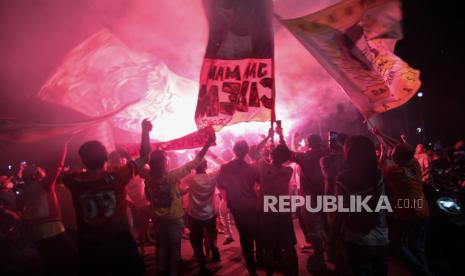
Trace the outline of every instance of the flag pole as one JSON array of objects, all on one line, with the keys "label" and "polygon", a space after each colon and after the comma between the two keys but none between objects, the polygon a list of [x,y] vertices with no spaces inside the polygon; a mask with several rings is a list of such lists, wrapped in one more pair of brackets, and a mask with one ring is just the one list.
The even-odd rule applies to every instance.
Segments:
[{"label": "flag pole", "polygon": [[367,124],[368,128],[375,128],[375,127],[371,121],[370,120],[370,119],[365,116],[366,115],[362,113],[363,117],[364,117],[365,121]]},{"label": "flag pole", "polygon": [[[275,98],[276,94],[275,89],[275,70],[274,51],[274,46],[273,48],[272,67],[272,76],[273,80],[272,85],[272,105],[271,114],[270,127],[273,131],[274,129],[274,124],[276,120],[275,105],[276,100]],[[274,134],[271,138],[271,143],[274,147]]]},{"label": "flag pole", "polygon": [[[276,120],[275,106],[276,100],[276,93],[275,89],[276,89],[275,68],[275,41],[273,23],[273,18],[272,16],[268,19],[272,22],[270,22],[272,35],[273,39],[272,56],[272,102],[271,117],[270,126],[273,131],[274,129],[274,124]],[[271,138],[271,141],[273,147],[274,145],[274,134]],[[273,12],[274,10],[274,2],[271,2],[271,8]]]}]

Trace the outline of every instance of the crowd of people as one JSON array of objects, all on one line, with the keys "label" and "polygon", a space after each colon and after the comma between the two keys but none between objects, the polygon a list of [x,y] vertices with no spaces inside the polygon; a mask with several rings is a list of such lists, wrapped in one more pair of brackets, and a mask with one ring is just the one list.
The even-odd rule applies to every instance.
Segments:
[{"label": "crowd of people", "polygon": [[[453,149],[439,155],[419,144],[415,149],[404,140],[398,141],[373,128],[375,140],[365,136],[349,136],[341,133],[331,138],[328,144],[317,134],[309,135],[304,144],[299,144],[300,137],[296,133],[289,144],[285,141],[282,128],[271,129],[266,137],[258,145],[250,146],[243,140],[235,142],[232,152],[224,150],[221,158],[209,151],[215,140],[215,134],[211,135],[206,143],[191,161],[173,169],[166,152],[151,148],[149,135],[152,130],[152,123],[143,120],[140,153],[137,159],[121,149],[108,154],[106,149],[98,140],[83,143],[78,152],[84,168],[74,169],[65,166],[67,148],[66,144],[54,173],[46,173],[40,166],[23,164],[15,176],[1,176],[0,204],[2,271],[6,273],[24,272],[40,267],[44,275],[144,275],[143,248],[150,222],[154,224],[157,275],[179,275],[182,237],[188,234],[201,275],[209,275],[208,262],[221,263],[221,248],[218,244],[218,227],[225,235],[223,245],[234,242],[231,225],[233,219],[238,232],[245,266],[250,275],[257,275],[257,267],[263,267],[268,276],[279,270],[286,275],[295,275],[299,273],[294,220],[296,216],[306,241],[313,250],[307,261],[307,270],[316,275],[328,273],[327,262],[333,263],[335,275],[388,275],[388,248],[416,275],[433,275],[425,256],[426,230],[428,226],[429,208],[422,188],[433,180],[431,169],[434,163],[445,168],[465,159],[464,141],[458,142]],[[376,212],[340,213],[310,212],[302,207],[293,212],[264,212],[264,196],[285,196],[298,194],[305,196],[335,195],[347,198],[351,195],[369,196],[368,205],[373,206],[381,196],[387,195],[393,205],[400,199],[423,203],[404,208],[394,208],[392,214],[385,211]],[[58,200],[57,190],[64,188],[69,192],[76,219],[76,226],[64,221],[60,207],[64,204]],[[34,252],[40,256],[38,264],[20,262],[32,259]],[[276,144],[271,142],[276,134],[279,139]],[[133,231],[136,223],[138,231]]]}]

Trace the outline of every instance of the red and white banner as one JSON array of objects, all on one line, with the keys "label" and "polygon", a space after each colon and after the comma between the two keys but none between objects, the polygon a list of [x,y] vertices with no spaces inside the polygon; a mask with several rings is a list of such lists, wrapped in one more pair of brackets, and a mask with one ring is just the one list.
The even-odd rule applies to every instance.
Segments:
[{"label": "red and white banner", "polygon": [[199,128],[203,128],[209,126],[214,126],[218,131],[222,126],[249,121],[266,121],[270,119],[270,114],[273,107],[273,98],[272,59],[265,59],[247,58],[249,59],[235,60],[205,59],[202,67],[198,101],[195,116],[196,123]]},{"label": "red and white banner", "polygon": [[272,0],[241,1],[233,0],[218,1],[214,0],[204,0],[205,13],[209,24],[209,37],[200,76],[198,99],[195,115],[195,121],[199,129],[211,126],[217,131],[225,126],[241,122],[258,121],[267,121],[274,118],[274,75],[273,70],[274,44],[272,22]]},{"label": "red and white banner", "polygon": [[[173,150],[180,150],[193,149],[203,147],[206,143],[210,136],[215,130],[211,127],[206,127],[195,132],[184,136],[179,138],[164,142],[151,143],[152,150],[164,150],[168,151]],[[128,151],[131,156],[139,156],[140,144],[132,144],[130,145],[118,145]]]},{"label": "red and white banner", "polygon": [[167,150],[177,150],[192,149],[202,147],[205,145],[210,136],[215,130],[211,127],[206,127],[198,131],[176,139],[170,141],[152,144],[152,149]]}]

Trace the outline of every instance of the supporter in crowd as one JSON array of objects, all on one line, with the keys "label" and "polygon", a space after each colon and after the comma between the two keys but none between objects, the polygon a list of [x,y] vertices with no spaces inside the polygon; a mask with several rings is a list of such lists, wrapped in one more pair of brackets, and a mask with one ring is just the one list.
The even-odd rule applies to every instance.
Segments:
[{"label": "supporter in crowd", "polygon": [[390,200],[395,204],[408,202],[408,206],[398,206],[398,208],[394,208],[393,220],[390,224],[391,238],[391,246],[402,261],[404,261],[415,275],[432,275],[425,257],[425,247],[427,223],[429,215],[429,210],[427,201],[423,192],[423,186],[422,182],[424,175],[419,164],[415,159],[413,150],[408,144],[398,144],[394,149],[393,155],[394,165],[387,167],[384,174],[387,184]]},{"label": "supporter in crowd", "polygon": [[[303,196],[309,196],[315,198],[324,194],[324,180],[319,163],[321,158],[327,155],[330,152],[324,147],[321,136],[313,134],[308,137],[307,142],[309,150],[303,153],[294,153],[292,157],[292,161],[296,162],[300,167],[302,171],[301,178],[301,191]],[[308,232],[308,238],[312,245],[315,254],[309,257],[307,264],[307,270],[315,272],[322,272],[326,270],[326,266],[324,260],[324,254],[322,246],[322,240],[321,233],[323,212],[304,212],[303,214],[304,221]]]},{"label": "supporter in crowd", "polygon": [[460,140],[456,142],[453,149],[454,162],[465,162],[465,142],[464,140]]},{"label": "supporter in crowd", "polygon": [[[135,175],[130,181],[126,187],[127,195],[128,208],[129,220],[133,234],[136,238],[139,244],[139,248],[141,249],[141,254],[145,255],[145,246],[150,219],[154,220],[154,216],[149,205],[150,205],[145,195],[145,185],[144,181],[139,175]],[[122,147],[118,147],[116,150],[109,154],[109,171],[116,170],[125,165],[131,158],[127,150]]]},{"label": "supporter in crowd", "polygon": [[208,244],[206,247],[212,251],[212,262],[220,262],[220,254],[217,245],[217,235],[216,220],[218,211],[215,200],[215,191],[217,179],[217,174],[207,174],[207,162],[204,158],[199,165],[195,169],[196,174],[192,176],[188,176],[184,181],[189,189],[188,219],[191,231],[190,234],[190,240],[202,274],[208,273],[203,245]]},{"label": "supporter in crowd", "polygon": [[[285,213],[268,212],[263,210],[264,196],[271,196],[276,197],[289,195],[289,183],[291,179],[293,171],[291,167],[282,165],[289,160],[291,155],[289,150],[285,143],[282,132],[282,130],[279,126],[276,130],[280,138],[280,142],[278,146],[271,151],[271,163],[256,153],[259,157],[257,163],[259,174],[261,187],[259,204],[261,212],[259,220],[258,237],[261,241],[264,253],[263,258],[267,275],[273,275],[274,269],[273,259],[276,254],[281,255],[282,251],[284,262],[286,264],[285,275],[298,275],[298,261],[295,249],[296,241],[291,212]],[[274,134],[270,129],[269,135],[265,138],[265,142]],[[263,141],[260,145],[264,145]],[[261,149],[257,148],[258,152]]]},{"label": "supporter in crowd", "polygon": [[[305,248],[313,247],[315,253],[308,257],[306,267],[312,274],[320,275],[328,272],[325,261],[333,263],[336,275],[388,275],[387,247],[389,242],[396,255],[414,275],[433,275],[425,256],[426,236],[429,220],[429,205],[422,188],[438,186],[437,174],[445,175],[462,166],[465,154],[463,140],[457,142],[455,146],[427,153],[422,144],[418,144],[415,151],[408,145],[405,135],[398,141],[376,129],[372,130],[379,143],[379,149],[365,136],[332,135],[328,149],[319,135],[310,135],[307,140],[308,147],[302,152],[291,152],[286,145],[281,127],[275,128],[280,140],[277,146],[269,142],[275,133],[271,130],[261,143],[250,148],[244,140],[236,142],[233,148],[235,159],[228,155],[229,149],[224,150],[223,161],[207,150],[216,141],[213,133],[193,160],[178,168],[169,169],[167,153],[161,150],[151,151],[150,140],[151,123],[143,120],[140,158],[135,160],[124,150],[119,149],[107,155],[106,149],[99,141],[89,141],[80,146],[78,153],[86,169],[76,170],[64,169],[66,146],[55,174],[48,175],[40,166],[22,164],[17,178],[0,175],[0,273],[7,275],[33,271],[49,275],[143,275],[145,267],[134,238],[140,240],[142,255],[150,218],[154,221],[156,241],[155,251],[157,275],[180,275],[181,242],[186,221],[190,228],[190,241],[202,276],[212,274],[208,262],[221,262],[220,249],[217,244],[217,221],[222,225],[225,236],[224,246],[234,241],[229,214],[234,218],[246,267],[250,275],[257,275],[257,264],[262,264],[268,276],[278,271],[288,275],[298,275],[298,260],[295,248],[296,241],[292,213],[265,212],[264,208],[265,198],[300,194],[312,198],[323,195],[343,196],[344,206],[349,206],[350,196],[370,196],[367,205],[373,210],[381,198],[388,196],[394,208],[388,222],[386,210],[375,212],[340,212],[330,213],[301,211],[299,221],[308,244]],[[66,222],[67,229],[76,229],[71,243],[61,215],[60,207],[76,214]],[[443,182],[457,190],[465,181],[454,173],[454,182],[445,177]],[[58,202],[56,189],[61,180],[69,195]],[[207,172],[207,159],[220,167],[218,172]],[[189,160],[189,154],[170,153],[173,159]],[[180,199],[184,193],[189,201],[184,210]],[[395,206],[400,202],[408,201],[408,209]],[[138,230],[131,232],[132,221]],[[130,204],[136,212],[127,212]],[[431,162],[428,155],[438,155]]]},{"label": "supporter in crowd", "polygon": [[249,151],[249,147],[246,141],[240,140],[234,145],[233,150],[236,158],[221,167],[218,179],[218,186],[226,195],[227,205],[233,216],[239,233],[241,246],[247,269],[250,275],[256,275],[256,260],[254,254],[254,244],[256,241],[258,216],[257,207],[257,195],[254,188],[259,179],[259,175],[257,169],[245,161],[245,159]]},{"label": "supporter in crowd", "polygon": [[[324,195],[334,195],[336,187],[336,178],[341,171],[345,169],[345,162],[343,152],[344,145],[349,136],[341,132],[334,141],[329,140],[330,146],[330,153],[320,159],[320,166],[324,180]],[[323,244],[329,260],[334,263],[336,274],[343,270],[344,260],[343,240],[341,238],[341,227],[338,222],[334,213],[329,212],[324,214],[323,224]]]},{"label": "supporter in crowd", "polygon": [[[184,211],[181,204],[181,193],[179,189],[180,180],[186,176],[195,168],[200,164],[208,149],[215,141],[215,136],[213,133],[202,149],[193,160],[178,168],[170,171],[167,170],[167,159],[164,151],[158,150],[151,152],[149,159],[150,143],[143,151],[143,159],[148,161],[150,169],[145,169],[141,171],[141,176],[145,179],[146,189],[146,193],[155,216],[155,227],[157,243],[157,267],[159,275],[178,275],[178,271],[180,259],[181,242],[184,226]],[[145,129],[143,140],[149,140],[148,134],[151,129],[151,125],[147,122]]]},{"label": "supporter in crowd", "polygon": [[[387,275],[387,257],[388,231],[385,209],[378,212],[363,212],[338,213],[344,227],[343,233],[346,260],[349,271],[345,272],[355,275]],[[383,179],[377,162],[374,144],[369,138],[362,136],[351,136],[344,145],[344,156],[346,168],[336,177],[336,195],[340,195],[344,196],[344,201],[348,201],[351,195],[371,196],[368,205],[374,210],[379,198],[385,194],[385,189]]]},{"label": "supporter in crowd", "polygon": [[14,189],[14,185],[12,181],[12,177],[7,176],[3,175],[0,178],[0,208],[2,212],[10,214],[14,217],[20,219],[21,211]]},{"label": "supporter in crowd", "polygon": [[14,191],[14,185],[10,176],[3,175],[0,178],[0,274],[4,275],[27,274],[28,271],[24,265],[28,260],[23,259],[20,252],[24,250],[22,233],[22,229],[21,225],[22,221],[22,213],[17,201],[17,197]]},{"label": "supporter in crowd", "polygon": [[56,187],[58,178],[63,168],[67,152],[67,143],[66,143],[56,171],[53,175],[47,175],[44,169],[35,165],[27,165],[20,170],[20,174],[24,183],[24,187],[21,192],[24,206],[24,218],[34,242],[42,260],[44,275],[57,275],[61,274],[72,275],[77,275],[77,251],[73,244],[67,235],[61,219],[61,213],[55,189]]},{"label": "supporter in crowd", "polygon": [[420,165],[421,175],[421,179],[424,183],[428,183],[430,180],[430,173],[431,161],[425,149],[423,144],[418,144],[416,147],[414,157],[419,164]]},{"label": "supporter in crowd", "polygon": [[[293,175],[291,179],[290,186],[290,190],[292,195],[298,195],[302,194],[301,189],[301,178],[302,172],[300,167],[297,163],[292,163],[291,166],[293,169]],[[313,248],[311,243],[310,243],[308,231],[303,218],[303,213],[304,211],[302,207],[297,207],[295,214],[298,220],[301,229],[305,239],[305,243],[300,246],[300,249],[304,250]],[[297,132],[295,132],[292,137],[291,144],[291,150],[295,152],[305,152],[309,149],[305,145],[303,146],[299,144],[300,138],[300,134]],[[305,143],[304,139],[300,140]]]},{"label": "supporter in crowd", "polygon": [[[71,192],[76,213],[78,229],[78,245],[80,261],[80,274],[89,275],[104,275],[109,273],[123,275],[143,275],[144,265],[130,230],[127,214],[126,187],[138,170],[138,163],[128,160],[125,165],[110,167],[111,171],[105,168],[108,157],[106,149],[99,141],[90,141],[83,144],[79,149],[79,155],[86,168],[86,171],[68,172],[63,175],[64,184]],[[142,128],[141,156],[146,157],[150,147],[149,132],[152,127],[149,121],[143,120]]]},{"label": "supporter in crowd", "polygon": [[[220,197],[219,210],[220,226],[221,224],[222,230],[220,230],[224,233],[225,237],[224,242],[223,240],[223,245],[227,245],[235,241],[234,240],[231,226],[231,222],[232,216],[230,211],[227,205],[226,196],[222,191],[223,190],[218,189],[218,196]],[[225,163],[229,162],[235,157],[231,149],[222,151],[221,159],[222,157],[221,165]]]}]

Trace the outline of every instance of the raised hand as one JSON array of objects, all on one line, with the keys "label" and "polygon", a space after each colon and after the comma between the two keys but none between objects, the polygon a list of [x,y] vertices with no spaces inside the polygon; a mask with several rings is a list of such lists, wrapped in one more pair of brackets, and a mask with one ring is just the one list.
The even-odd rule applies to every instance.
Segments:
[{"label": "raised hand", "polygon": [[212,132],[209,137],[207,141],[207,145],[208,144],[210,145],[215,143],[216,141],[216,136],[215,132]]},{"label": "raised hand", "polygon": [[143,161],[148,162],[150,151],[151,151],[150,138],[149,134],[153,127],[152,123],[149,120],[145,119],[141,122],[142,133],[141,138],[140,156]]},{"label": "raised hand", "polygon": [[408,141],[406,135],[403,133],[401,133],[400,137],[403,143],[408,144]]},{"label": "raised hand", "polygon": [[282,136],[283,134],[283,129],[281,127],[277,127],[276,126],[275,131],[279,136]]},{"label": "raised hand", "polygon": [[144,132],[149,132],[153,129],[153,125],[152,124],[149,120],[145,119],[144,119],[141,124],[142,130]]},{"label": "raised hand", "polygon": [[271,127],[268,131],[268,136],[266,137],[270,138],[273,137],[274,133],[273,129]]}]

